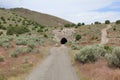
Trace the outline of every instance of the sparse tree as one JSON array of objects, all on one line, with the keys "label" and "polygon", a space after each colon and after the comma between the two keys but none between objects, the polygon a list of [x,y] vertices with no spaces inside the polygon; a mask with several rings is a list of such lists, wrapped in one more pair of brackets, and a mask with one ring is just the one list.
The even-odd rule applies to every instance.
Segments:
[{"label": "sparse tree", "polygon": [[110,22],[111,21],[107,20],[106,19],[105,24],[110,24]]},{"label": "sparse tree", "polygon": [[21,34],[25,34],[23,33],[29,32],[29,29],[25,27],[21,26],[13,27],[11,26],[7,28],[7,35],[11,35],[16,34],[16,35]]},{"label": "sparse tree", "polygon": [[81,39],[81,35],[77,34],[75,38],[76,40],[77,41]]},{"label": "sparse tree", "polygon": [[97,21],[93,24],[101,24],[101,23]]},{"label": "sparse tree", "polygon": [[72,25],[71,23],[71,27],[73,27],[77,25],[73,23]]},{"label": "sparse tree", "polygon": [[5,19],[2,15],[1,20],[5,22]]},{"label": "sparse tree", "polygon": [[82,25],[85,25],[85,23],[82,23]]},{"label": "sparse tree", "polygon": [[71,27],[71,24],[65,24],[64,27]]},{"label": "sparse tree", "polygon": [[0,36],[4,33],[0,31]]},{"label": "sparse tree", "polygon": [[116,24],[120,24],[120,20],[118,20],[117,19]]},{"label": "sparse tree", "polygon": [[77,26],[81,26],[83,24],[79,23],[78,22]]}]

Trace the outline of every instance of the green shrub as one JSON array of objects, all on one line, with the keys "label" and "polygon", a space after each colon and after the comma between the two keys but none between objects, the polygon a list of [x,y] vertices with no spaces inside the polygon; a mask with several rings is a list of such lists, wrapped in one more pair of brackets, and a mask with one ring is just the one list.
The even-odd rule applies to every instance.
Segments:
[{"label": "green shrub", "polygon": [[81,35],[77,34],[79,35],[76,35],[75,40],[77,41],[81,39]]},{"label": "green shrub", "polygon": [[7,28],[7,35],[19,34],[23,34],[30,31],[29,30],[29,29],[25,27],[21,26],[13,27],[11,26]]},{"label": "green shrub", "polygon": [[37,45],[35,43],[31,42],[32,43],[27,43],[28,47],[32,48],[32,49]]},{"label": "green shrub", "polygon": [[0,36],[0,46],[5,47],[11,46],[9,45],[9,41],[13,38],[9,36]]},{"label": "green shrub", "polygon": [[0,36],[4,33],[0,31]]},{"label": "green shrub", "polygon": [[26,45],[32,48],[33,48],[38,45],[42,44],[42,42],[41,37],[35,36],[31,36],[27,35],[29,36],[20,36],[15,38],[14,41],[17,45]]},{"label": "green shrub", "polygon": [[79,46],[73,43],[71,46],[71,49],[74,50],[79,50],[83,48],[82,46]]},{"label": "green shrub", "polygon": [[66,24],[63,26],[67,28],[71,27],[71,24]]},{"label": "green shrub", "polygon": [[15,41],[16,43],[16,45],[27,45],[27,41],[25,40],[20,39],[19,41],[19,39]]},{"label": "green shrub", "polygon": [[43,32],[43,29],[38,29],[37,32]]},{"label": "green shrub", "polygon": [[21,51],[21,49],[19,48],[17,48],[9,55],[14,58],[18,57],[18,55]]},{"label": "green shrub", "polygon": [[43,37],[48,38],[48,35],[46,34],[43,35],[45,36]]},{"label": "green shrub", "polygon": [[8,43],[3,43],[2,46],[3,47],[6,49],[10,48],[12,46]]},{"label": "green shrub", "polygon": [[77,25],[73,23],[72,25],[71,23],[71,27],[73,27]]},{"label": "green shrub", "polygon": [[112,47],[108,46],[109,45],[105,45],[104,48],[108,53],[111,53],[112,51]]},{"label": "green shrub", "polygon": [[116,31],[116,27],[114,25],[113,30],[114,31]]},{"label": "green shrub", "polygon": [[32,52],[36,54],[37,54],[41,53],[40,49],[34,49]]},{"label": "green shrub", "polygon": [[4,23],[5,19],[4,16],[3,18],[2,16],[1,19]]},{"label": "green shrub", "polygon": [[95,22],[93,23],[95,24],[101,24],[101,23],[97,21]]},{"label": "green shrub", "polygon": [[83,48],[79,51],[80,52],[76,54],[75,59],[80,62],[83,63],[95,62],[100,56],[106,53],[106,51],[103,46],[99,45],[93,45],[91,46],[87,46]]},{"label": "green shrub", "polygon": [[7,80],[7,79],[4,75],[0,75],[0,80]]},{"label": "green shrub", "polygon": [[120,20],[118,20],[117,19],[116,24],[120,24]]},{"label": "green shrub", "polygon": [[0,24],[0,29],[5,30],[6,30],[6,26],[5,28],[4,26]]},{"label": "green shrub", "polygon": [[3,62],[4,61],[4,57],[0,55],[0,62]]},{"label": "green shrub", "polygon": [[78,46],[74,45],[73,45],[70,47],[74,50],[79,50]]},{"label": "green shrub", "polygon": [[21,51],[21,53],[30,53],[33,49],[29,47],[25,47],[27,48],[22,48]]},{"label": "green shrub", "polygon": [[83,25],[85,25],[85,23],[80,24]]},{"label": "green shrub", "polygon": [[18,57],[19,54],[23,54],[32,52],[33,49],[29,47],[17,47],[10,55],[10,56],[15,58]]},{"label": "green shrub", "polygon": [[79,23],[78,22],[77,26],[81,26],[83,24]]},{"label": "green shrub", "polygon": [[120,47],[117,47],[113,48],[113,49],[111,54],[106,54],[107,62],[108,60],[108,65],[111,67],[116,67],[120,68]]},{"label": "green shrub", "polygon": [[107,20],[106,19],[105,24],[110,24],[110,22],[111,21]]}]

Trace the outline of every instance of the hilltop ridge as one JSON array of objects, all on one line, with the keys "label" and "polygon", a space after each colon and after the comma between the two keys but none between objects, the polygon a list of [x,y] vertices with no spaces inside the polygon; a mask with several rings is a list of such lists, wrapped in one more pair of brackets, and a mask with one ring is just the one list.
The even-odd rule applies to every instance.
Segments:
[{"label": "hilltop ridge", "polygon": [[66,24],[72,23],[68,21],[61,18],[56,17],[56,16],[51,15],[38,12],[27,9],[21,8],[14,8],[12,9],[8,9],[11,11],[24,17],[32,20],[39,23],[40,24],[47,26],[63,26]]}]

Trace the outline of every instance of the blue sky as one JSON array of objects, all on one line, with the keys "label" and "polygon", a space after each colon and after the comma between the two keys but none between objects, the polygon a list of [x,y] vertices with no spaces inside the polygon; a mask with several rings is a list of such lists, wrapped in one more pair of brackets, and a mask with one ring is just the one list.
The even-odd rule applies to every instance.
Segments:
[{"label": "blue sky", "polygon": [[73,22],[77,23],[80,22],[84,22],[88,24],[89,24],[96,21],[104,22],[106,20],[115,21],[119,19],[120,19],[120,0],[0,0],[0,7],[12,8],[17,7],[22,7],[30,9],[36,11],[49,14],[57,16],[70,21]]}]

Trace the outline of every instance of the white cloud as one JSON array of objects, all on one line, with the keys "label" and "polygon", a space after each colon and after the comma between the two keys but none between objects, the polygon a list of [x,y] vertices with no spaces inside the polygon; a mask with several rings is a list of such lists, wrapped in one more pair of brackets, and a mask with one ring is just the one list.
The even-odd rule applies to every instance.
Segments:
[{"label": "white cloud", "polygon": [[[52,13],[51,14],[56,12],[56,13],[60,12],[59,13],[76,12],[80,12],[85,11],[98,9],[102,7],[104,7],[112,3],[114,1],[112,0],[107,1],[109,0],[35,0],[37,1],[31,0],[22,0],[21,3],[21,5],[27,8],[33,9],[36,10],[43,11],[48,13]],[[52,11],[50,11],[48,10],[54,10]],[[56,11],[54,12],[53,11]]]},{"label": "white cloud", "polygon": [[66,16],[68,19],[69,21],[69,19],[73,21],[74,22],[85,22],[89,24],[94,22],[97,21],[104,22],[106,20],[111,20],[109,21],[113,22],[119,19],[120,19],[120,14],[119,16],[120,12],[82,12],[84,13],[70,15]]}]

